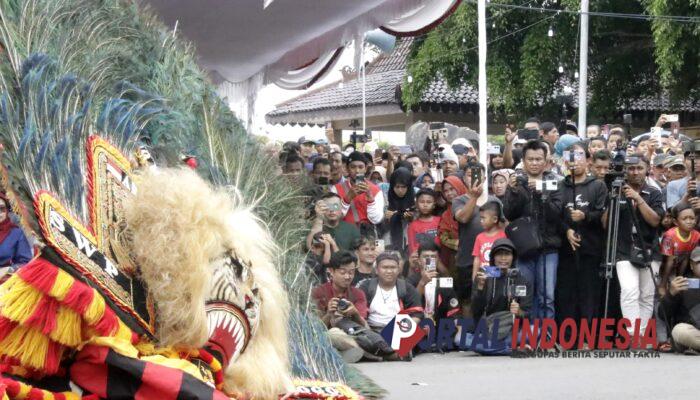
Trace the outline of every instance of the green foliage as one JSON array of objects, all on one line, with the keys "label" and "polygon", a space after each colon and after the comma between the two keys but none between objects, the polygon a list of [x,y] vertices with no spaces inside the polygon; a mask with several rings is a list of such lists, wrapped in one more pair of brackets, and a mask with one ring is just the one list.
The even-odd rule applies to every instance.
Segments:
[{"label": "green foliage", "polygon": [[[537,0],[533,1],[491,0],[487,15],[489,105],[500,114],[515,114],[520,118],[532,114],[555,116],[558,112],[557,97],[565,86],[577,81],[574,75],[578,69],[579,19],[576,13],[549,13],[501,7],[497,4],[523,4],[538,8],[554,8],[551,1]],[[675,99],[691,97],[698,98],[698,66],[700,47],[700,24],[683,24],[662,20],[649,21],[591,16],[589,20],[589,119],[610,117],[634,98],[657,95],[666,88]],[[477,7],[475,2],[463,2],[459,9],[440,26],[414,45],[408,68],[413,83],[404,82],[403,102],[409,106],[418,105],[423,92],[436,76],[443,76],[452,88],[465,83],[476,86],[478,77]],[[674,0],[602,0],[591,3],[591,11],[661,15],[700,15],[700,1]],[[561,0],[558,7],[564,10],[578,11],[580,1],[576,0]],[[554,32],[553,38],[547,35],[550,26]],[[563,73],[557,71],[561,65]]]}]

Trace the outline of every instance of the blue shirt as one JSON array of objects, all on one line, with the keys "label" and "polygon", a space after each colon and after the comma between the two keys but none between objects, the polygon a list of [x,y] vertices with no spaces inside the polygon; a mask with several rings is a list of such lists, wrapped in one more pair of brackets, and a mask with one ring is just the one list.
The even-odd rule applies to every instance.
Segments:
[{"label": "blue shirt", "polygon": [[31,260],[33,256],[33,253],[28,241],[23,232],[19,227],[16,227],[11,230],[9,234],[0,244],[0,266],[14,265],[19,264],[25,264]]},{"label": "blue shirt", "polygon": [[679,203],[687,191],[687,187],[689,179],[688,176],[684,178],[680,179],[669,182],[666,187],[666,207],[670,208],[674,206]]}]

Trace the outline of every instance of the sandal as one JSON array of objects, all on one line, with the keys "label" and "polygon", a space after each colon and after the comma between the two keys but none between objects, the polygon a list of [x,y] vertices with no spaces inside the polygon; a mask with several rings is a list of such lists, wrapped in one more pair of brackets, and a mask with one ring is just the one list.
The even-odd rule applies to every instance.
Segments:
[{"label": "sandal", "polygon": [[670,353],[674,351],[670,342],[662,342],[664,343],[660,343],[658,347],[658,351],[664,353]]}]

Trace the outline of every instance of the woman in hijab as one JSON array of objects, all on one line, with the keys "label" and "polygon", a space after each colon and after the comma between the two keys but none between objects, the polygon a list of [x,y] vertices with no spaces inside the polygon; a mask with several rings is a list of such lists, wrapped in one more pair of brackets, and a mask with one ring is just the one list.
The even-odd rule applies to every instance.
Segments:
[{"label": "woman in hijab", "polygon": [[511,178],[511,176],[516,171],[509,169],[499,169],[493,171],[491,175],[492,179],[491,182],[491,193],[499,199],[503,200],[506,190]]},{"label": "woman in hijab", "polygon": [[440,240],[440,256],[443,263],[448,269],[453,276],[455,269],[455,259],[459,240],[459,227],[458,223],[454,218],[452,206],[452,200],[467,193],[467,188],[460,178],[456,176],[447,176],[443,182],[442,194],[447,204],[447,208],[442,215],[442,219],[438,228],[438,236]]},{"label": "woman in hijab", "polygon": [[26,237],[21,229],[13,223],[10,217],[10,205],[8,199],[4,194],[0,194],[0,282],[8,278],[10,274],[32,259],[32,250]]},{"label": "woman in hijab", "polygon": [[428,172],[422,174],[416,179],[414,183],[414,187],[418,190],[423,189],[434,189],[435,183],[432,175]]},{"label": "woman in hijab", "polygon": [[388,231],[390,242],[390,248],[399,251],[404,251],[406,246],[405,234],[408,224],[412,221],[415,207],[415,193],[412,186],[413,182],[411,171],[402,167],[395,170],[390,177],[390,184],[388,192],[388,206],[385,215],[385,223]]}]

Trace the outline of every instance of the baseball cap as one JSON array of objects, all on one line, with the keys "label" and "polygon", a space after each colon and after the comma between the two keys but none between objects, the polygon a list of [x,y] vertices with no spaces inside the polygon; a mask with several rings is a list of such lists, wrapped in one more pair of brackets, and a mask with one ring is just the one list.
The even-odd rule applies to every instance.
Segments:
[{"label": "baseball cap", "polygon": [[327,145],[328,143],[327,139],[323,138],[321,138],[315,141],[316,146],[317,145]]},{"label": "baseball cap", "polygon": [[699,262],[700,260],[700,247],[697,247],[691,252],[690,259],[695,262]]},{"label": "baseball cap", "polygon": [[664,162],[664,167],[669,168],[673,167],[678,165],[685,166],[684,160],[682,156],[670,156],[672,157],[667,157],[665,161]]},{"label": "baseball cap", "polygon": [[656,166],[663,166],[668,158],[665,154],[657,154],[653,159],[653,165]]},{"label": "baseball cap", "polygon": [[469,152],[469,148],[467,146],[460,144],[453,144],[452,147],[453,152],[458,155],[463,155],[468,153]]},{"label": "baseball cap", "polygon": [[315,144],[315,141],[310,139],[306,139],[306,137],[305,136],[301,136],[298,140],[297,143],[301,145],[302,144],[308,143]]},{"label": "baseball cap", "polygon": [[471,142],[468,139],[464,138],[456,138],[452,143],[453,150],[455,145],[460,145],[464,146],[468,148],[473,148],[473,146]]}]

